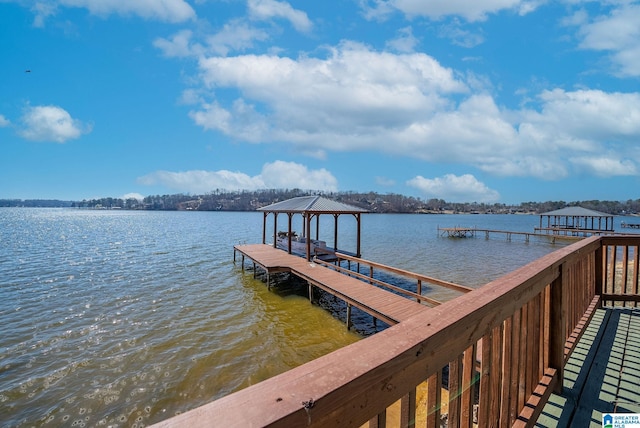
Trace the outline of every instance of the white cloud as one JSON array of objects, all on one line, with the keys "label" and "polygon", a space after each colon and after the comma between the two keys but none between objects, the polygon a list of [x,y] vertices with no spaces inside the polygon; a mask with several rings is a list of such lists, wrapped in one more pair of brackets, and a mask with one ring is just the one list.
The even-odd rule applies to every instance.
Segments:
[{"label": "white cloud", "polygon": [[196,15],[192,7],[185,0],[128,0],[124,1],[120,0],[59,0],[57,4],[68,7],[73,7],[86,8],[93,14],[101,16],[107,16],[112,14],[127,15],[136,15],[146,19],[156,19],[162,21],[171,22],[175,23],[195,19]]},{"label": "white cloud", "polygon": [[337,179],[326,169],[310,170],[305,166],[297,163],[280,161],[264,164],[261,174],[252,177],[245,173],[224,170],[214,171],[195,170],[182,172],[158,171],[139,178],[138,183],[145,185],[162,185],[174,190],[198,194],[206,193],[216,189],[235,190],[249,190],[279,188],[297,188],[308,190],[337,191]]},{"label": "white cloud", "polygon": [[300,10],[294,9],[288,2],[272,0],[248,0],[249,15],[254,19],[261,20],[269,20],[272,18],[282,18],[288,20],[294,27],[297,31],[304,32],[311,32],[313,25],[306,13]]},{"label": "white cloud", "polygon": [[500,197],[498,192],[489,188],[483,183],[479,181],[471,174],[466,174],[459,176],[452,174],[447,174],[443,176],[430,179],[421,176],[417,176],[407,182],[408,185],[417,189],[423,193],[425,197],[443,199],[453,202],[471,201],[488,203],[498,201]]},{"label": "white cloud", "polygon": [[12,123],[7,119],[6,119],[4,115],[0,114],[0,128],[9,126]]},{"label": "white cloud", "polygon": [[580,150],[595,148],[598,143],[614,140],[627,141],[636,141],[640,135],[640,93],[609,93],[598,90],[580,90],[569,92],[559,89],[548,91],[543,91],[539,97],[542,102],[542,111],[529,114],[525,113],[523,123],[530,123],[539,130],[544,130],[549,133],[553,133],[556,142],[570,149]]},{"label": "white cloud", "polygon": [[414,52],[416,46],[418,45],[419,41],[413,34],[412,28],[410,26],[401,29],[397,32],[399,33],[397,38],[390,40],[386,43],[387,47],[388,47],[395,51],[403,53],[409,53]]},{"label": "white cloud", "polygon": [[124,195],[119,198],[124,200],[131,199],[135,199],[139,201],[141,201],[145,198],[144,197],[142,194],[138,193],[128,193]]},{"label": "white cloud", "polygon": [[158,38],[154,40],[153,45],[157,48],[161,50],[166,57],[186,57],[194,55],[197,55],[203,51],[202,47],[198,45],[192,46],[191,43],[191,39],[193,34],[191,30],[183,30],[174,34],[170,39]]},{"label": "white cloud", "polygon": [[176,33],[169,38],[158,38],[154,40],[153,45],[162,51],[163,55],[167,57],[197,57],[209,54],[226,56],[231,52],[241,52],[254,47],[256,41],[266,41],[269,37],[268,33],[261,29],[255,28],[244,21],[239,19],[228,22],[216,33],[205,37],[203,42],[195,41],[194,33],[190,30],[182,30]]},{"label": "white cloud", "polygon": [[114,14],[126,16],[133,15],[146,19],[175,23],[191,20],[197,18],[194,9],[184,0],[67,0],[53,0],[49,1],[36,1],[30,9],[35,15],[34,26],[39,27],[44,26],[45,20],[49,17],[55,15],[60,7],[71,7],[87,9],[91,14],[105,17]]},{"label": "white cloud", "polygon": [[625,76],[640,76],[640,37],[640,4],[625,4],[617,5],[608,15],[599,16],[588,22],[584,11],[580,11],[569,23],[580,25],[579,34],[581,39],[580,47],[584,49],[610,52],[610,59],[614,65],[616,73]]},{"label": "white cloud", "polygon": [[467,48],[471,48],[481,44],[484,42],[484,36],[478,32],[472,32],[463,28],[463,24],[457,19],[454,19],[450,22],[442,25],[439,30],[439,36],[445,38],[450,39],[453,44]]},{"label": "white cloud", "polygon": [[73,119],[69,113],[60,107],[54,106],[37,106],[33,107],[28,107],[22,117],[22,128],[18,133],[27,140],[64,143],[68,140],[80,137],[83,133],[87,133],[91,131],[91,126],[85,125],[77,119]]},{"label": "white cloud", "polygon": [[[276,130],[270,135],[271,139],[295,141],[301,144],[316,143],[314,136],[320,133],[329,132],[341,135],[373,132],[370,126],[374,123],[381,128],[399,126],[435,111],[448,103],[443,94],[467,91],[465,85],[456,79],[452,71],[439,65],[433,58],[421,53],[398,55],[382,52],[375,52],[357,43],[346,43],[330,50],[330,55],[325,59],[302,57],[297,60],[284,57],[261,55],[204,58],[200,62],[201,76],[204,86],[214,91],[219,88],[237,88],[245,97],[255,101],[256,107],[253,112],[262,115]],[[342,146],[342,142],[325,139],[324,144]],[[237,130],[233,126],[225,132],[236,137]],[[218,121],[222,113],[218,111],[214,116]],[[264,113],[264,106],[269,112],[268,121]],[[227,109],[227,118],[235,116]],[[217,125],[208,127],[221,128]]]},{"label": "white cloud", "polygon": [[593,157],[579,157],[569,159],[583,171],[589,174],[601,177],[626,176],[638,175],[638,169],[635,163],[629,160],[620,159],[614,155],[610,157],[605,157],[601,156]]},{"label": "white cloud", "polygon": [[386,187],[394,186],[396,184],[395,180],[380,176],[376,176],[375,179],[376,184]]},{"label": "white cloud", "polygon": [[210,52],[221,55],[226,55],[232,51],[243,51],[253,47],[255,41],[262,41],[266,40],[270,37],[265,31],[251,26],[247,23],[241,20],[234,20],[225,24],[218,33],[207,37],[207,42]]},{"label": "white cloud", "polygon": [[[304,56],[296,59],[271,55],[249,55],[202,58],[199,62],[201,85],[198,89],[197,107],[190,112],[192,119],[203,128],[220,132],[235,140],[257,143],[275,142],[289,144],[295,152],[324,157],[332,151],[347,152],[370,151],[406,156],[430,162],[447,162],[470,165],[493,175],[529,177],[556,180],[577,172],[596,173],[596,167],[587,168],[585,160],[613,150],[623,150],[640,140],[640,93],[612,93],[588,89],[569,91],[558,89],[547,90],[531,98],[527,108],[512,110],[501,107],[484,88],[490,85],[473,74],[462,75],[440,65],[435,59],[422,53],[400,54],[374,51],[362,44],[344,42],[328,50],[329,54],[323,58]],[[633,172],[640,159],[640,150],[631,153],[618,170]],[[233,89],[240,95],[232,102],[216,96],[216,91]]]},{"label": "white cloud", "polygon": [[459,16],[470,22],[486,20],[489,14],[494,14],[504,10],[512,10],[522,15],[529,13],[537,8],[541,1],[514,0],[432,0],[428,1],[420,0],[373,0],[373,2],[365,1],[360,2],[365,12],[365,16],[369,18],[378,18],[387,16],[393,10],[398,10],[408,16],[423,16],[435,20],[448,16]]}]

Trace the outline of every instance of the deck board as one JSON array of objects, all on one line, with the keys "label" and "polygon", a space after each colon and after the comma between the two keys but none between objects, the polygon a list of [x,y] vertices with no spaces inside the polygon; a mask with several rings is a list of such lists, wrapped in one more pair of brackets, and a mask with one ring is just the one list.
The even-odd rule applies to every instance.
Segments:
[{"label": "deck board", "polygon": [[535,426],[541,427],[601,427],[602,413],[640,413],[640,391],[637,387],[640,383],[640,309],[617,308],[615,309],[598,309],[586,330],[566,364],[562,395],[552,394]]},{"label": "deck board", "polygon": [[314,285],[334,295],[377,318],[391,324],[399,323],[430,308],[424,305],[336,271],[306,260],[302,258],[264,244],[235,245],[234,249],[250,259],[268,272],[290,272],[310,282]]}]

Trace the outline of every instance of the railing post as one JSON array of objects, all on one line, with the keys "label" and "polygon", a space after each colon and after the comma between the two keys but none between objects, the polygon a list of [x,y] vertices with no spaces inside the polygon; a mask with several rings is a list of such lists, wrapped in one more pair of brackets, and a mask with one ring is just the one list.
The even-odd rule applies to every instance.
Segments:
[{"label": "railing post", "polygon": [[[602,239],[600,239],[600,246],[596,249],[595,254],[595,268],[594,276],[595,284],[595,295],[603,295],[604,275],[605,270],[604,267],[606,253],[605,248],[602,242]],[[602,307],[602,300],[600,300],[599,306]]]},{"label": "railing post", "polygon": [[567,339],[566,312],[566,294],[564,288],[568,278],[566,261],[560,266],[558,276],[551,284],[550,296],[549,331],[550,336],[549,347],[549,366],[557,370],[558,379],[554,392],[561,393],[563,384],[564,354],[565,343]]}]

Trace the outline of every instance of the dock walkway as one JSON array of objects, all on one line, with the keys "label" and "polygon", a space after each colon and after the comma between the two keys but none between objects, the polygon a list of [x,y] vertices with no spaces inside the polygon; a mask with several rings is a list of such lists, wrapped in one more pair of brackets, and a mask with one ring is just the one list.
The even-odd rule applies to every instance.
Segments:
[{"label": "dock walkway", "polygon": [[353,306],[390,325],[396,324],[429,309],[427,306],[421,304],[323,266],[265,244],[234,245],[234,257],[236,252],[241,253],[243,258],[247,257],[266,271],[267,275],[279,272],[289,272],[309,282],[309,284],[317,287],[341,299],[347,303],[347,324],[350,324],[350,307]]},{"label": "dock walkway", "polygon": [[640,308],[605,308],[598,309],[564,368],[565,374],[562,395],[552,394],[537,421],[537,427],[600,427],[602,420],[602,415],[608,413],[640,413],[640,392],[637,387],[640,380]]}]

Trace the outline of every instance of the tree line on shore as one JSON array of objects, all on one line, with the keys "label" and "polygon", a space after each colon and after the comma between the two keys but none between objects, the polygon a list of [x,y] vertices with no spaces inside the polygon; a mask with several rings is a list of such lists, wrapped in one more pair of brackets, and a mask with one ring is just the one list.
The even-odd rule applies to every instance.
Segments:
[{"label": "tree line on shore", "polygon": [[570,206],[577,206],[614,215],[632,215],[640,212],[640,199],[623,201],[602,201],[596,200],[567,202],[563,201],[523,202],[517,205],[498,203],[482,203],[470,202],[460,203],[448,202],[442,199],[424,199],[396,194],[381,194],[374,192],[361,193],[357,192],[308,192],[297,189],[272,189],[252,191],[228,191],[218,190],[201,195],[177,194],[148,196],[141,200],[132,198],[124,199],[111,197],[78,201],[35,199],[0,199],[0,207],[62,207],[88,209],[168,210],[217,211],[252,211],[272,203],[300,196],[317,195],[362,208],[375,213],[429,213],[433,214],[446,213],[541,213],[555,210]]}]

